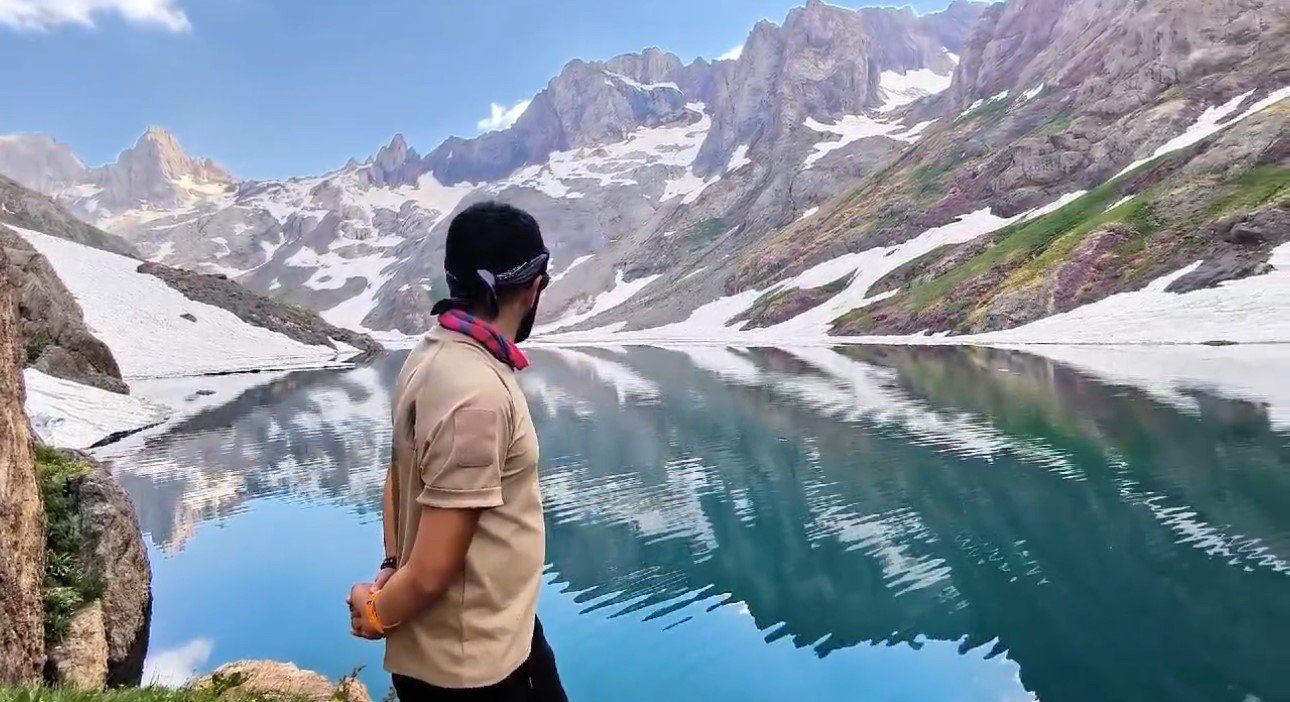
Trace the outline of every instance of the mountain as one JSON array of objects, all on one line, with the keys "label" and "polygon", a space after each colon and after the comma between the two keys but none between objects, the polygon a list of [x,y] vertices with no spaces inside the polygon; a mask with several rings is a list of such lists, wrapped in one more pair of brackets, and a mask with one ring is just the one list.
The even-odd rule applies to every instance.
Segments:
[{"label": "mountain", "polygon": [[14,134],[0,137],[0,172],[26,187],[42,192],[56,191],[70,183],[78,182],[87,170],[70,148],[43,134]]},{"label": "mountain", "polygon": [[[839,185],[854,184],[916,137],[916,123],[903,123],[894,112],[864,123],[872,138],[856,133],[856,113],[886,105],[891,108],[948,85],[954,56],[983,5],[958,2],[943,13],[920,17],[908,10],[868,10],[858,13],[815,2],[793,11],[781,26],[763,22],[749,35],[747,51],[738,61],[683,61],[656,48],[601,61],[572,61],[537,95],[512,127],[469,139],[451,138],[422,157],[398,135],[372,158],[317,176],[279,181],[238,181],[210,163],[186,156],[172,137],[154,128],[110,166],[91,170],[58,188],[45,188],[83,217],[130,241],[149,259],[231,276],[253,289],[311,308],[338,324],[413,333],[428,325],[431,297],[445,293],[439,264],[448,215],[473,201],[500,197],[531,210],[545,227],[558,268],[601,250],[612,255],[569,274],[548,295],[551,310],[581,309],[618,279],[653,274],[649,267],[613,265],[626,241],[694,226],[720,216],[762,232],[790,221],[794,213],[825,200]],[[781,157],[797,163],[811,157],[811,168],[801,173],[772,173],[764,164]],[[674,263],[703,242],[679,236],[666,253]]]},{"label": "mountain", "polygon": [[[448,220],[455,211],[482,199],[503,199],[530,210],[542,224],[553,252],[556,280],[544,298],[543,331],[714,337],[996,332],[1071,312],[1178,273],[1151,302],[1187,315],[1223,307],[1219,298],[1280,286],[1287,159],[1283,98],[1290,83],[1290,18],[1284,3],[1261,0],[1016,0],[994,5],[956,1],[937,14],[890,8],[843,9],[811,0],[779,22],[753,26],[738,60],[685,62],[657,48],[600,61],[572,60],[532,101],[511,127],[470,138],[451,137],[422,156],[398,134],[372,157],[321,175],[277,181],[239,181],[210,161],[187,157],[173,137],[153,128],[115,163],[98,169],[38,168],[25,153],[54,154],[0,139],[0,168],[36,181],[87,220],[124,238],[152,260],[232,277],[253,290],[319,311],[333,324],[413,335],[430,324],[429,303],[446,292],[439,263]],[[1261,313],[1290,316],[1274,302]]]}]

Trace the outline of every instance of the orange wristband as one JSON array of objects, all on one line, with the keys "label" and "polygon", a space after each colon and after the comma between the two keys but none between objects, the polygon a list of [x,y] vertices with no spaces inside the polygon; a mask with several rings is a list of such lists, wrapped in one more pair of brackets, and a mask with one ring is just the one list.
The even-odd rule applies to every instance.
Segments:
[{"label": "orange wristband", "polygon": [[391,629],[398,625],[385,626],[381,621],[376,609],[376,601],[380,591],[376,591],[371,594],[365,603],[364,609],[364,613],[367,624],[379,635],[385,635],[388,629]]}]

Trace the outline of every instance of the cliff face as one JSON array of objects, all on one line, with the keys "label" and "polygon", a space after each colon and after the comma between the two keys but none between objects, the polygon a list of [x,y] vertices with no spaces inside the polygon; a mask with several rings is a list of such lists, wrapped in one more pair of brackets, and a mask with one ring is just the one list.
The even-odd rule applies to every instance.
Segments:
[{"label": "cliff face", "polygon": [[[37,681],[40,677],[44,654],[42,582],[45,566],[43,512],[35,475],[29,431],[23,408],[24,393],[22,381],[16,290],[8,276],[0,279],[0,683],[23,683]],[[7,266],[5,254],[0,249],[0,270]]]}]

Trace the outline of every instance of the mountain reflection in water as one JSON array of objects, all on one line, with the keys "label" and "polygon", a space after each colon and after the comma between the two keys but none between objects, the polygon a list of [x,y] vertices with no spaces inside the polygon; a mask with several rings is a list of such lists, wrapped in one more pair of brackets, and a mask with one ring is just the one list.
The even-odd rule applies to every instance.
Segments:
[{"label": "mountain reflection in water", "polygon": [[[574,689],[593,699],[620,699],[764,697],[783,684],[807,699],[1225,700],[1290,699],[1284,664],[1290,657],[1290,436],[1261,403],[1212,389],[1186,392],[1186,407],[1137,387],[1113,385],[1044,358],[1011,351],[946,347],[689,348],[537,348],[522,379],[541,436],[550,580],[542,610]],[[335,562],[316,566],[327,578],[340,562],[363,578],[379,548],[376,526],[387,457],[389,393],[403,357],[397,353],[352,371],[300,372],[251,387],[156,434],[107,451],[157,551],[158,610],[153,652],[216,629],[220,603],[207,601],[209,615],[168,601],[193,596],[196,543],[206,537],[232,579],[260,509],[309,527],[298,536],[271,526],[269,539],[334,539]],[[216,641],[214,659],[223,647],[315,664],[338,676],[353,666],[315,650],[361,651],[372,662],[364,677],[380,686],[378,652],[352,647],[338,627],[301,622],[301,635]],[[812,655],[775,665],[775,682],[759,679],[760,656],[785,646]],[[334,600],[304,569],[279,595]],[[666,668],[646,677],[623,669],[633,663]],[[731,612],[754,626],[742,629],[726,621]],[[281,559],[290,562],[295,544],[281,543]],[[203,578],[226,577],[202,565]],[[234,535],[204,534],[217,525]]]}]

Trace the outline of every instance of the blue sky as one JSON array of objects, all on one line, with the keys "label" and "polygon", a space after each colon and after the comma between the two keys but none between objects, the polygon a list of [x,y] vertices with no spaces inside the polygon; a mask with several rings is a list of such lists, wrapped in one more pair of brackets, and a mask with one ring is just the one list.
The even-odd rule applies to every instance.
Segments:
[{"label": "blue sky", "polygon": [[[365,157],[400,132],[423,154],[448,135],[472,136],[494,103],[508,107],[535,94],[571,58],[599,59],[656,45],[689,61],[697,56],[713,57],[741,44],[754,23],[763,17],[779,22],[799,0],[653,0],[649,2],[581,0],[0,0],[0,65],[6,66],[0,103],[0,133],[45,132],[70,145],[91,166],[111,161],[152,123],[173,131],[193,156],[211,156],[241,177],[266,178],[316,174],[342,165],[349,156]],[[912,0],[919,11],[940,10],[949,0]],[[834,0],[847,7],[886,3]]]}]

